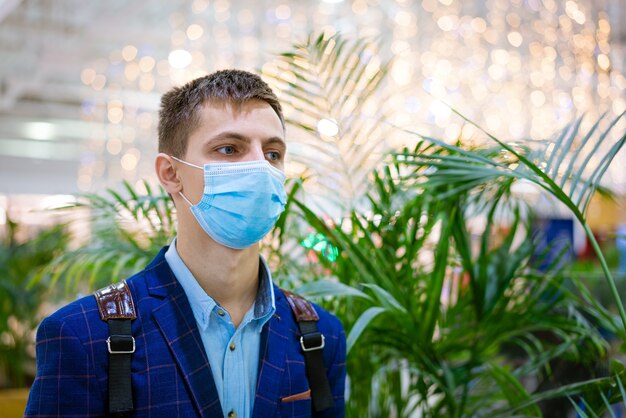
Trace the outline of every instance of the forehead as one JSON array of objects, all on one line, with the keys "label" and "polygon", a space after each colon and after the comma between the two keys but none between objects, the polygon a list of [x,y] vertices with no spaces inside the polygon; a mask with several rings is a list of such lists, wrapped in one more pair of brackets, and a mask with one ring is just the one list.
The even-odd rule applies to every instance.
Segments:
[{"label": "forehead", "polygon": [[185,154],[202,154],[214,144],[225,144],[231,140],[238,139],[243,139],[247,142],[258,141],[262,144],[280,144],[281,148],[285,149],[285,132],[280,118],[269,104],[260,100],[252,100],[241,103],[219,102],[207,102],[198,108],[194,125],[187,139],[186,150]]},{"label": "forehead", "polygon": [[199,126],[206,129],[217,128],[224,125],[235,125],[243,128],[249,125],[261,127],[275,131],[284,131],[283,125],[279,117],[275,111],[267,102],[256,99],[241,102],[214,100],[210,100],[203,103],[197,111]]}]

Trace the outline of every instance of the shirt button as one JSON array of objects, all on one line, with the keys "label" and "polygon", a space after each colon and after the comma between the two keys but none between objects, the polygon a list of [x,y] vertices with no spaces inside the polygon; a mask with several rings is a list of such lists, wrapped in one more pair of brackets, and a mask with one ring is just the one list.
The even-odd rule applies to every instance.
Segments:
[{"label": "shirt button", "polygon": [[223,317],[224,315],[225,317],[225,313],[222,309],[218,309],[217,311],[218,315]]},{"label": "shirt button", "polygon": [[236,347],[235,343],[233,342],[231,342],[229,346],[229,349],[232,351],[234,351]]},{"label": "shirt button", "polygon": [[231,410],[228,414],[228,418],[236,418],[237,415],[235,411],[233,410]]}]

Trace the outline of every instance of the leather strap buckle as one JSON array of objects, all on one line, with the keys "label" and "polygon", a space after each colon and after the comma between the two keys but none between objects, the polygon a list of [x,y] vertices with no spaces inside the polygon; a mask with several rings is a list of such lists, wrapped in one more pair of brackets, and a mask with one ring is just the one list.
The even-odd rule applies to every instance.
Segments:
[{"label": "leather strap buckle", "polygon": [[134,337],[125,335],[110,335],[106,341],[109,354],[131,354],[135,352],[135,341]]},{"label": "leather strap buckle", "polygon": [[323,334],[318,332],[304,335],[300,336],[300,343],[303,351],[305,352],[324,349],[325,343],[325,338]]},{"label": "leather strap buckle", "polygon": [[111,319],[128,319],[132,320],[136,319],[136,312],[131,292],[125,281],[111,285],[99,290],[94,293],[97,303],[100,315],[103,321],[107,321]]}]

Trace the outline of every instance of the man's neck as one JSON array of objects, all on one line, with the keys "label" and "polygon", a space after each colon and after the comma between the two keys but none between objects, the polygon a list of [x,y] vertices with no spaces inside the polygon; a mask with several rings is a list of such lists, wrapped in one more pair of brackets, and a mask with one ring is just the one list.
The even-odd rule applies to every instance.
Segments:
[{"label": "man's neck", "polygon": [[189,239],[179,235],[176,240],[176,248],[180,257],[204,291],[225,309],[227,310],[235,327],[237,327],[256,299],[259,283],[259,263],[258,246],[254,245],[244,250],[234,250],[223,246],[212,240],[207,236]]}]

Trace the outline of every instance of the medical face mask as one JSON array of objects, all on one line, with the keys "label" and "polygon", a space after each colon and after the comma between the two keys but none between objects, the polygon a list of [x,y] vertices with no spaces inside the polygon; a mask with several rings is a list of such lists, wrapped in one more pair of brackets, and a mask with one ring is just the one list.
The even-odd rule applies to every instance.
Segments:
[{"label": "medical face mask", "polygon": [[286,193],[284,188],[285,174],[265,160],[231,163],[208,163],[201,167],[171,156],[177,161],[204,171],[204,191],[200,202],[194,205],[180,192],[181,197],[189,204],[192,213],[199,224],[210,237],[224,246],[235,249],[244,249],[260,241],[271,229],[284,209],[286,201]]}]

